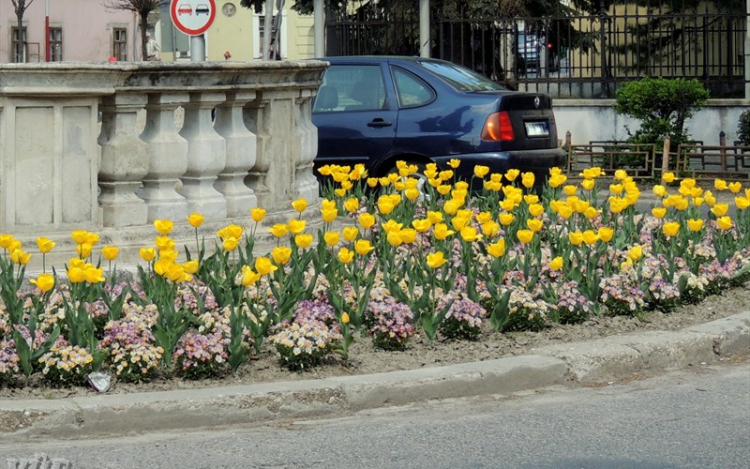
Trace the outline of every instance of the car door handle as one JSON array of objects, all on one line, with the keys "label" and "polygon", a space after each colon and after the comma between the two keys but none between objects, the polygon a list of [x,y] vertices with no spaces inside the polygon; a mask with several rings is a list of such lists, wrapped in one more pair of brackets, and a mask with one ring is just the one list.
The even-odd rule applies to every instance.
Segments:
[{"label": "car door handle", "polygon": [[381,118],[376,118],[374,119],[366,125],[372,127],[387,127],[392,125],[392,123]]}]

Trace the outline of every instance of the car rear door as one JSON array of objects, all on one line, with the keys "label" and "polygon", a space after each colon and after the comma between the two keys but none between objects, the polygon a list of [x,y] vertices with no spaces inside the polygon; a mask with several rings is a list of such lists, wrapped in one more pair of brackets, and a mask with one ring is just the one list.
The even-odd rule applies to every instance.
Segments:
[{"label": "car rear door", "polygon": [[318,153],[315,163],[316,168],[328,164],[354,165],[362,162],[369,168],[388,155],[391,150],[396,133],[398,111],[393,96],[393,87],[391,81],[385,79],[386,65],[375,62],[347,62],[345,63],[333,63],[326,71],[323,77],[323,82],[313,107],[312,119],[318,130]]}]

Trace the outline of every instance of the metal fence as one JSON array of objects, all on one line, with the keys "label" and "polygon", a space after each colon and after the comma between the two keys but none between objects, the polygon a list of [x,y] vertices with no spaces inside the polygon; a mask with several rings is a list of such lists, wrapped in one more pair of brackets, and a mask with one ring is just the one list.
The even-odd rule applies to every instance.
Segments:
[{"label": "metal fence", "polygon": [[[584,12],[561,6],[551,14],[541,17],[472,17],[464,10],[431,9],[431,57],[441,58],[464,65],[513,88],[544,92],[556,97],[613,97],[618,86],[642,76],[699,78],[711,91],[713,97],[743,97],[746,83],[744,60],[746,31],[748,20],[745,3],[735,0],[688,2],[684,0],[650,0],[615,6],[594,12]],[[356,55],[375,54],[419,55],[419,29],[418,0],[386,1],[388,0],[352,2],[347,10],[327,12],[327,55]]]}]

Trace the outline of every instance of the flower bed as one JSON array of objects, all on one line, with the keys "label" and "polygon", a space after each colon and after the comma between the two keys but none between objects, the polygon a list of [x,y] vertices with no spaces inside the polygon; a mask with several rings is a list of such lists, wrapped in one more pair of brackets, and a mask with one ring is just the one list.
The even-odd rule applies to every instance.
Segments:
[{"label": "flower bed", "polygon": [[[103,371],[122,381],[139,383],[171,375],[196,380],[222,376],[248,364],[251,355],[274,350],[281,366],[294,370],[307,370],[336,358],[345,365],[354,339],[390,351],[404,350],[417,333],[427,340],[477,340],[481,334],[543,329],[553,323],[577,323],[598,315],[639,316],[650,310],[668,311],[746,280],[750,262],[750,237],[740,235],[750,229],[750,189],[717,180],[714,189],[733,193],[736,214],[729,216],[729,207],[688,179],[652,189],[660,203],[647,213],[639,213],[635,206],[641,191],[623,170],[616,172],[606,198],[600,197],[602,172],[596,168],[584,171],[581,184],[568,184],[565,174],[553,169],[543,195],[529,193],[535,182],[531,173],[488,174],[487,168],[476,167],[473,181],[454,182],[452,171],[427,167],[428,184],[420,191],[414,167],[400,163],[400,173],[384,178],[364,178],[362,168],[324,167],[321,171],[332,176],[321,205],[323,229],[310,234],[301,215],[309,207],[303,198],[292,203],[301,216],[269,228],[279,243],[269,254],[255,256],[254,235],[266,212],[259,208],[252,210],[253,227],[229,225],[218,232],[213,253],[207,256],[201,214],[192,214],[186,221],[195,228],[196,246],[177,247],[170,236],[174,222],[157,219],[155,246],[142,248],[137,282],[116,283],[116,246],[98,248],[98,235],[82,230],[71,233],[80,254],[66,264],[63,279],[46,272],[31,280],[34,291],[21,289],[30,253],[10,235],[0,235],[0,299],[0,386],[15,386],[35,374],[54,387],[82,385],[91,371]],[[54,249],[52,241],[39,237],[37,247],[42,256]],[[98,266],[103,257],[108,270]]]}]

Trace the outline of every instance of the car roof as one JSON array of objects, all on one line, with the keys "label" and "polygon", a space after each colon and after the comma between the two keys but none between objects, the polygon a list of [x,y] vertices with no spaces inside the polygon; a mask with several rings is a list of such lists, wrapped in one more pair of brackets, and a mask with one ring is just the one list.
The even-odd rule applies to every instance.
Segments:
[{"label": "car roof", "polygon": [[315,59],[333,63],[344,62],[371,62],[375,63],[394,62],[409,62],[413,63],[426,61],[440,63],[450,63],[444,60],[429,58],[425,58],[417,56],[407,56],[385,55],[378,56],[370,55],[351,55],[349,56],[340,56],[326,57]]}]

